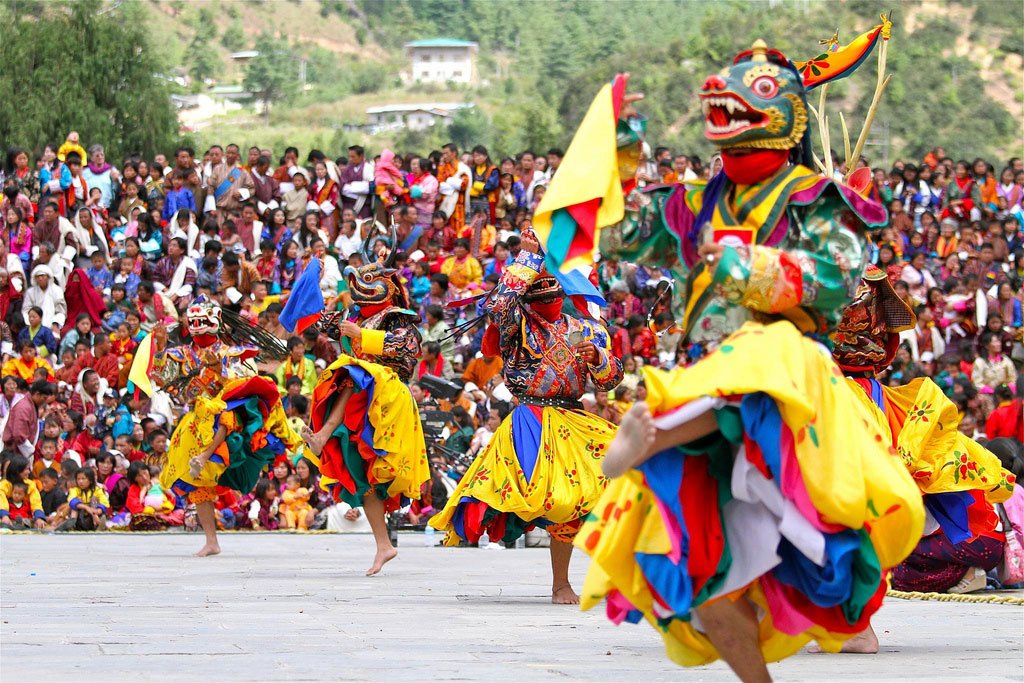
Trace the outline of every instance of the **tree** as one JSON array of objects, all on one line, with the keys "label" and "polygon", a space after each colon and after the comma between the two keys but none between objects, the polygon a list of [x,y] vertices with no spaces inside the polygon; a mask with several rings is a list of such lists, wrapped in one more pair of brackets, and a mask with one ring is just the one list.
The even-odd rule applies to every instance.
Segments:
[{"label": "tree", "polygon": [[71,128],[79,132],[83,145],[104,144],[109,161],[130,153],[154,154],[174,146],[178,126],[167,82],[157,75],[160,69],[140,16],[145,10],[130,2],[100,15],[103,4],[98,0],[80,0],[66,3],[48,3],[36,18],[10,12],[13,4],[0,5],[0,23],[5,26],[3,39],[0,43],[0,90],[11,95],[0,99],[0,140],[38,151],[45,143],[62,141]]},{"label": "tree", "polygon": [[200,84],[217,75],[222,65],[221,61],[213,46],[217,33],[212,10],[204,7],[200,11],[195,22],[196,33],[189,45],[187,56],[189,67],[189,75]]},{"label": "tree", "polygon": [[259,54],[251,60],[246,72],[243,86],[263,103],[265,121],[269,123],[271,105],[287,101],[296,94],[298,89],[297,66],[296,57],[286,38],[275,38],[267,34],[262,34],[257,42]]},{"label": "tree", "polygon": [[240,22],[236,18],[228,27],[225,31],[221,39],[222,44],[228,51],[235,52],[242,50],[246,44],[245,35]]}]

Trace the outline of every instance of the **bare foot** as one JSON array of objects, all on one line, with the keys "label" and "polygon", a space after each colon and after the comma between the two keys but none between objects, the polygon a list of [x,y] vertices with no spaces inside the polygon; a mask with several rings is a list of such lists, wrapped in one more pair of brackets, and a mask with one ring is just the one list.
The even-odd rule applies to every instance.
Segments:
[{"label": "bare foot", "polygon": [[327,439],[327,435],[320,432],[314,432],[307,426],[303,426],[300,432],[301,437],[305,440],[311,451],[316,455],[320,455]]},{"label": "bare foot", "polygon": [[657,432],[653,419],[645,402],[637,402],[624,416],[602,462],[603,473],[610,478],[619,477],[633,467],[644,460],[650,447],[654,441]]},{"label": "bare foot", "polygon": [[198,478],[209,457],[207,454],[201,454],[190,459],[189,464],[190,468],[189,473],[192,478]]},{"label": "bare foot", "polygon": [[208,544],[204,545],[201,549],[194,554],[195,557],[202,557],[220,554],[221,550],[218,544]]},{"label": "bare foot", "polygon": [[565,584],[557,589],[553,588],[552,595],[552,604],[569,604],[571,605],[580,604],[580,599],[573,589],[570,584]]},{"label": "bare foot", "polygon": [[378,574],[386,563],[396,558],[399,552],[393,547],[386,550],[378,550],[375,556],[374,561],[370,569],[367,569],[366,576],[372,576]]},{"label": "bare foot", "polygon": [[[841,653],[858,654],[877,654],[879,647],[879,642],[870,624],[867,629],[856,635],[852,638],[844,642],[840,651]],[[807,652],[816,654],[825,652],[817,645],[811,645],[807,647]]]}]

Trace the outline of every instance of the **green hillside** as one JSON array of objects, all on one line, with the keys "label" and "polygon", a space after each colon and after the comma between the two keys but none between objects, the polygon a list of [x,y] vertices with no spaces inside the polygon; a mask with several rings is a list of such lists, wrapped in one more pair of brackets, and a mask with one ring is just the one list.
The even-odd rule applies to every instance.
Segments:
[{"label": "green hillside", "polygon": [[[1024,157],[1024,4],[1016,0],[913,1],[909,2],[774,0],[770,2],[662,0],[523,0],[514,3],[478,0],[88,0],[112,16],[145,32],[150,42],[144,58],[165,77],[179,79],[172,89],[184,95],[244,85],[248,61],[230,58],[237,51],[282,48],[287,56],[280,65],[286,82],[266,121],[251,105],[192,123],[184,133],[200,146],[229,140],[281,149],[287,143],[339,153],[346,144],[361,142],[376,151],[389,144],[403,150],[428,151],[451,138],[461,142],[482,142],[500,154],[566,144],[596,90],[617,71],[631,71],[635,88],[648,96],[641,108],[650,118],[650,140],[690,153],[707,155],[695,94],[704,78],[759,36],[797,60],[813,55],[838,26],[843,43],[877,23],[880,12],[894,10],[888,69],[894,76],[878,114],[867,155],[880,164],[942,144],[952,156]],[[398,76],[407,63],[401,46],[409,40],[442,36],[479,42],[478,84],[472,87],[403,86]],[[417,101],[470,101],[477,107],[456,116],[452,128],[374,136],[343,130],[344,124],[365,124],[368,106]],[[829,88],[834,140],[840,139],[837,110],[843,111],[854,133],[859,130],[876,79],[873,57],[856,75]],[[17,11],[37,15],[63,11],[66,3],[19,0]]]},{"label": "green hillside", "polygon": [[[386,58],[389,71],[368,89],[371,97],[340,97],[327,107],[326,95],[345,94],[334,84],[304,94],[274,121],[311,140],[344,142],[352,138],[379,148],[383,143],[426,148],[438,145],[449,133],[439,131],[378,141],[334,132],[332,127],[343,121],[360,120],[365,105],[439,97],[435,90],[416,94],[397,88],[394,77],[403,63],[400,47],[408,40],[444,35],[477,41],[480,46],[479,70],[483,85],[471,91],[443,93],[447,99],[464,98],[476,102],[478,111],[460,116],[454,137],[478,140],[505,154],[528,146],[564,145],[597,88],[618,70],[633,72],[635,87],[649,95],[642,108],[649,117],[652,139],[693,153],[706,154],[694,93],[704,78],[759,35],[797,59],[812,55],[838,25],[845,40],[871,27],[890,5],[862,0],[842,2],[696,2],[669,0],[639,3],[614,1],[564,0],[505,3],[476,0],[323,0],[317,3],[324,22],[343,22],[355,42],[359,61],[370,62]],[[956,3],[906,2],[893,7],[894,26],[889,62],[894,78],[880,109],[868,153],[879,161],[919,154],[939,143],[955,156],[990,155],[1000,157],[1021,154],[1024,111],[1022,68],[1024,5],[1014,1],[982,0]],[[852,128],[858,131],[875,82],[873,59],[853,77],[831,87],[832,109],[843,109]],[[352,54],[351,43],[340,42],[335,54]],[[838,117],[833,115],[833,139],[839,140]],[[225,129],[215,125],[209,135]]]}]

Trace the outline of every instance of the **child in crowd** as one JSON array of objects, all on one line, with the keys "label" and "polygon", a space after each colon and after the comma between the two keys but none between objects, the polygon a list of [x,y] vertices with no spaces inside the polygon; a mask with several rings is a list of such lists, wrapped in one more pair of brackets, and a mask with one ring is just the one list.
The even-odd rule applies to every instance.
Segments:
[{"label": "child in crowd", "polygon": [[282,493],[279,508],[281,518],[284,528],[289,529],[297,528],[303,530],[308,529],[310,513],[313,509],[309,502],[310,492],[307,488],[301,487],[299,477],[293,473],[287,476],[284,490]]},{"label": "child in crowd", "polygon": [[59,474],[57,470],[51,467],[47,467],[41,471],[37,479],[39,483],[42,509],[45,515],[48,528],[55,528],[59,522],[59,518],[62,514],[62,510],[67,504],[67,496],[60,486]]},{"label": "child in crowd", "polygon": [[430,290],[430,276],[429,265],[424,261],[418,261],[413,264],[411,281],[410,286],[410,294],[418,307],[421,303]]},{"label": "child in crowd", "polygon": [[4,518],[4,524],[16,529],[27,529],[33,527],[32,513],[31,506],[28,499],[29,495],[29,484],[25,482],[17,482],[12,485],[11,492],[8,501],[8,516]]},{"label": "child in crowd", "polygon": [[253,530],[275,530],[279,528],[278,515],[278,485],[267,478],[262,478],[256,485],[253,495],[254,496],[249,506],[248,518]]},{"label": "child in crowd", "polygon": [[111,336],[111,353],[118,357],[119,361],[124,364],[129,364],[134,356],[134,352],[138,345],[131,337],[129,326],[127,321],[118,324],[114,332]]},{"label": "child in crowd", "polygon": [[120,258],[117,263],[118,272],[113,276],[111,288],[116,285],[122,285],[128,297],[133,299],[137,296],[138,288],[141,283],[141,279],[139,275],[134,272],[132,259],[127,258]]},{"label": "child in crowd", "polygon": [[184,186],[188,177],[188,171],[178,170],[171,175],[171,183],[172,189],[166,193],[160,215],[163,220],[168,221],[180,209],[186,209],[193,212],[197,211],[195,199],[190,189]]},{"label": "child in crowd", "polygon": [[61,525],[60,530],[77,530],[86,531],[103,530],[106,525],[106,518],[109,508],[109,503],[105,489],[97,485],[95,470],[90,467],[84,467],[75,474],[75,485],[69,489],[68,496],[71,513],[69,519]]},{"label": "child in crowd", "polygon": [[280,455],[274,462],[272,469],[272,474],[271,481],[276,485],[279,494],[286,489],[286,480],[288,475],[292,473],[292,468],[291,464],[285,455]]},{"label": "child in crowd", "polygon": [[293,375],[285,380],[285,393],[281,400],[286,413],[290,418],[293,414],[293,402],[297,397],[301,396],[302,388],[302,379],[297,375]]},{"label": "child in crowd", "polygon": [[90,258],[90,266],[86,271],[89,280],[94,288],[103,296],[109,296],[112,283],[112,275],[107,267],[105,255],[100,251],[95,251]]},{"label": "child in crowd", "polygon": [[38,480],[43,471],[58,466],[60,461],[56,459],[58,447],[57,438],[44,436],[39,440],[38,449],[38,456],[33,466],[33,477]]},{"label": "child in crowd", "polygon": [[132,181],[123,183],[122,187],[124,193],[119,210],[120,217],[127,222],[131,217],[134,210],[146,210],[146,203],[139,195],[140,187],[136,182]]}]

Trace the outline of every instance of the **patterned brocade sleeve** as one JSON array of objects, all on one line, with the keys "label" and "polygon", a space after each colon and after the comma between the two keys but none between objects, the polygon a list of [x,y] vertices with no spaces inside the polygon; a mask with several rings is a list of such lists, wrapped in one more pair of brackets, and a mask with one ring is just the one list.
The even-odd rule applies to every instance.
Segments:
[{"label": "patterned brocade sleeve", "polygon": [[589,366],[590,374],[593,381],[598,390],[609,391],[615,388],[621,381],[623,377],[623,368],[620,360],[613,355],[610,344],[610,338],[603,326],[592,323],[585,323],[589,328],[589,339],[596,347],[599,358],[598,363]]},{"label": "patterned brocade sleeve", "polygon": [[543,259],[541,255],[525,251],[521,251],[513,264],[507,267],[486,305],[487,316],[498,327],[502,339],[511,339],[519,334],[522,323],[522,314],[519,304],[519,299],[536,279],[542,267]]},{"label": "patterned brocade sleeve", "polygon": [[421,337],[419,331],[411,324],[404,324],[398,316],[392,318],[387,330],[379,330],[363,329],[360,342],[362,352],[367,354],[386,357],[394,357],[403,356],[416,357],[420,355]]},{"label": "patterned brocade sleeve", "polygon": [[833,327],[840,319],[842,310],[848,303],[866,264],[866,238],[833,215],[837,212],[835,202],[824,198],[812,204],[800,224],[799,235],[787,239],[781,248],[759,246],[725,247],[714,277],[729,302],[765,313],[780,313],[801,307]]}]

